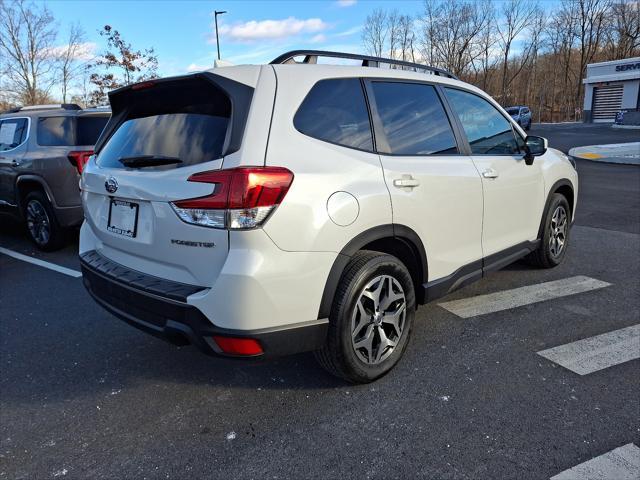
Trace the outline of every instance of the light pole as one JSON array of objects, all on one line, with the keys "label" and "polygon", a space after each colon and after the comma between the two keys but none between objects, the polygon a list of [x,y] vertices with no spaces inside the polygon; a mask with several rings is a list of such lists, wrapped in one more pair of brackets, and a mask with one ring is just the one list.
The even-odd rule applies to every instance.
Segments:
[{"label": "light pole", "polygon": [[218,32],[218,24],[217,19],[218,15],[221,15],[227,13],[226,11],[214,11],[215,28],[216,32],[217,57],[219,61],[220,59],[220,50]]}]

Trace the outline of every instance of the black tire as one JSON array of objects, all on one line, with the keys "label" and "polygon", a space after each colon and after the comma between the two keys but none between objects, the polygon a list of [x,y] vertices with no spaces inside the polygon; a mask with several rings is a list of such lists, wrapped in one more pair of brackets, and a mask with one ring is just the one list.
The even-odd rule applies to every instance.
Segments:
[{"label": "black tire", "polygon": [[[571,212],[568,201],[564,195],[556,193],[552,196],[549,207],[546,213],[544,220],[542,236],[540,244],[537,249],[526,257],[528,263],[539,268],[552,268],[557,266],[564,260],[569,245],[570,235]],[[554,254],[553,242],[554,232],[558,229],[553,227],[555,226],[554,217],[557,213],[559,209],[563,209],[566,216],[565,220],[566,225],[562,247],[559,251],[556,244],[556,254]]]},{"label": "black tire", "polygon": [[531,121],[529,121],[526,126],[525,129],[525,131],[529,131],[531,127]]},{"label": "black tire", "polygon": [[[405,265],[394,256],[371,251],[362,251],[355,254],[345,269],[336,292],[330,316],[328,333],[325,345],[314,354],[322,367],[334,375],[353,383],[366,383],[374,381],[387,373],[398,363],[408,344],[415,311],[415,293],[412,279]],[[394,327],[384,339],[394,337],[395,347],[385,346],[379,363],[367,363],[363,358],[362,350],[357,350],[352,340],[352,321],[358,304],[366,286],[380,277],[387,280],[391,277],[392,290],[396,287],[394,294],[398,295],[400,285],[404,295],[404,318],[399,337]],[[391,328],[387,323],[374,325],[374,314],[370,317],[361,317],[364,326],[371,331],[372,345],[376,337],[379,343],[376,353],[380,353],[382,342],[379,329]],[[390,304],[390,310],[402,305],[401,299]],[[378,314],[377,321],[382,323],[385,316]],[[374,355],[372,346],[371,353],[367,355],[370,360]],[[361,326],[359,332],[365,329]]]},{"label": "black tire", "polygon": [[23,209],[29,237],[38,249],[45,251],[51,251],[59,249],[64,245],[65,239],[65,230],[59,225],[52,207],[48,199],[44,193],[40,191],[32,191],[27,194],[23,203]]}]

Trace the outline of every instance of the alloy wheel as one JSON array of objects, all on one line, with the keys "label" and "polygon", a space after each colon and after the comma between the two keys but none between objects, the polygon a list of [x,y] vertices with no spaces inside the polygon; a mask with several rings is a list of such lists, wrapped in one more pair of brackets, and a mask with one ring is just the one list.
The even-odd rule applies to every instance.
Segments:
[{"label": "alloy wheel", "polygon": [[561,205],[555,209],[551,219],[551,231],[549,241],[549,252],[555,259],[562,253],[566,245],[568,226],[568,218],[567,213],[564,207]]},{"label": "alloy wheel", "polygon": [[380,275],[369,281],[361,292],[353,311],[351,325],[351,339],[354,350],[359,359],[368,364],[373,365],[381,363],[390,356],[400,341],[406,322],[406,298],[403,288],[396,279],[388,275]]},{"label": "alloy wheel", "polygon": [[40,245],[46,245],[49,241],[51,234],[50,220],[45,208],[38,200],[33,199],[28,202],[26,209],[26,214],[27,226],[30,233],[35,242]]}]

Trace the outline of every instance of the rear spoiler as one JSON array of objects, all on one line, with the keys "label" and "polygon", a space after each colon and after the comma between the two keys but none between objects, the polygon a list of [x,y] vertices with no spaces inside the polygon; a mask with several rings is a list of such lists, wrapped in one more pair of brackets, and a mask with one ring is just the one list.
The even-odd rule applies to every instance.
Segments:
[{"label": "rear spoiler", "polygon": [[95,152],[98,153],[120,125],[126,121],[137,105],[144,104],[144,108],[149,114],[164,113],[162,99],[170,95],[177,88],[192,89],[208,85],[222,92],[231,100],[231,131],[222,153],[223,157],[240,149],[254,90],[252,87],[219,75],[209,72],[200,72],[194,74],[156,79],[129,85],[109,92],[108,94],[112,115],[95,145]]}]

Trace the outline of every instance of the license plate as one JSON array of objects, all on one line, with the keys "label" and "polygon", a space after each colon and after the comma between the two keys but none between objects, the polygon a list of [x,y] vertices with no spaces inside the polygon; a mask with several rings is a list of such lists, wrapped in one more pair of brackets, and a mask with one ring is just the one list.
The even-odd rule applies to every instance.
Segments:
[{"label": "license plate", "polygon": [[107,230],[111,232],[132,238],[136,237],[137,229],[138,212],[139,204],[121,200],[111,199],[110,204],[108,221],[107,226]]}]

